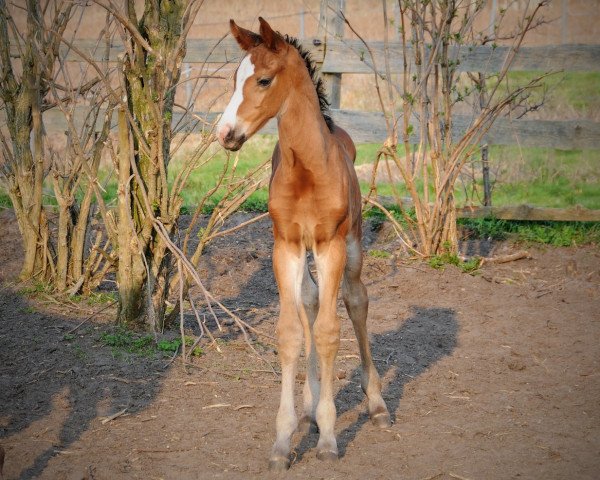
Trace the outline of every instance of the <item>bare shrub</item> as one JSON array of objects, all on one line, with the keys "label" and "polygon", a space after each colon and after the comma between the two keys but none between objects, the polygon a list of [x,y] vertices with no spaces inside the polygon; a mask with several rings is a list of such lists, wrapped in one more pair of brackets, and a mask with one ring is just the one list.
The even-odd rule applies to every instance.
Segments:
[{"label": "bare shrub", "polygon": [[[524,10],[517,29],[507,37],[511,46],[503,64],[497,73],[482,75],[475,82],[461,83],[459,70],[461,54],[480,39],[474,31],[474,23],[483,10],[484,2],[478,2],[399,0],[399,32],[404,61],[399,77],[391,74],[390,55],[384,55],[384,66],[378,66],[372,51],[367,43],[363,42],[370,55],[380,105],[385,117],[388,137],[374,165],[375,170],[382,163],[393,162],[400,172],[410,198],[410,207],[414,209],[414,218],[410,213],[405,201],[396,193],[396,200],[403,214],[404,228],[390,215],[407,248],[420,255],[427,256],[457,251],[456,211],[454,196],[456,183],[465,165],[473,159],[485,134],[500,115],[524,105],[532,88],[540,87],[540,76],[519,87],[505,88],[504,82],[525,35],[535,26],[538,12],[546,3],[542,2]],[[455,131],[455,113],[470,101],[477,101],[472,118],[459,136]],[[383,2],[385,51],[388,52],[388,19],[385,2]],[[374,184],[367,201],[381,207],[372,196],[376,189]],[[360,37],[346,18],[349,28]],[[484,90],[486,95],[477,95]]]}]

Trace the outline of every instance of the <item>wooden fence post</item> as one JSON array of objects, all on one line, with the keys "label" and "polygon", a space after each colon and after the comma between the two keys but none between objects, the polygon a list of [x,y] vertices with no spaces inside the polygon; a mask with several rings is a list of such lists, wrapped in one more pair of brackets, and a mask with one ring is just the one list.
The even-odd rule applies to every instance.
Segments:
[{"label": "wooden fence post", "polygon": [[304,40],[305,36],[305,9],[303,8],[300,12],[299,20],[300,22],[300,29],[299,36],[300,40]]},{"label": "wooden fence post", "polygon": [[[318,35],[322,38],[325,38],[325,54],[327,50],[327,38],[333,38],[339,39],[343,38],[344,30],[344,22],[339,12],[344,12],[345,8],[345,0],[321,0]],[[330,103],[331,108],[336,109],[340,109],[341,89],[341,73],[326,73],[321,75],[325,82],[326,90]]]},{"label": "wooden fence post", "polygon": [[489,148],[487,144],[484,144],[481,148],[482,169],[484,197],[483,200],[483,205],[492,207],[492,193],[490,177],[489,164]]}]

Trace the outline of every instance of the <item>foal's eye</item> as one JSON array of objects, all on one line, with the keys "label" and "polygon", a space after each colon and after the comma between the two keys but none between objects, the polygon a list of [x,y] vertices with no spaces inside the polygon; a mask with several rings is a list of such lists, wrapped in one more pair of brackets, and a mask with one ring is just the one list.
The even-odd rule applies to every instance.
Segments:
[{"label": "foal's eye", "polygon": [[271,84],[272,80],[271,78],[261,78],[257,80],[258,85],[262,87],[267,87]]}]

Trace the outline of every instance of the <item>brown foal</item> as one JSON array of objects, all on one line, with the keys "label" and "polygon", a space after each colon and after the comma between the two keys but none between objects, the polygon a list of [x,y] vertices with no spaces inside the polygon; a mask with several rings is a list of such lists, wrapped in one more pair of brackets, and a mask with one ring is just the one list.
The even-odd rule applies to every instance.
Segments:
[{"label": "brown foal", "polygon": [[[327,106],[310,60],[295,41],[274,32],[264,19],[260,18],[260,35],[242,28],[230,21],[231,33],[246,54],[235,75],[234,93],[219,123],[217,133],[220,144],[230,150],[237,150],[271,118],[278,117],[279,140],[272,157],[272,174],[269,192],[269,210],[273,223],[274,241],[273,266],[280,297],[280,313],[277,329],[282,376],[281,400],[276,422],[276,438],[270,457],[270,468],[277,471],[289,468],[290,440],[296,428],[307,431],[316,421],[320,434],[316,455],[321,459],[337,459],[338,451],[334,430],[336,415],[333,386],[335,361],[340,341],[340,321],[336,313],[337,297],[341,282],[343,299],[357,336],[362,362],[362,387],[368,398],[368,410],[373,423],[381,427],[390,426],[390,416],[381,395],[381,382],[372,360],[366,325],[368,302],[366,289],[360,278],[362,265],[361,232],[361,200],[358,182],[353,166],[356,150],[348,134],[334,124],[322,110]],[[307,378],[303,391],[304,403],[303,415],[298,423],[294,405],[294,385],[303,336],[308,359]],[[308,269],[306,251],[312,250],[316,266],[318,287]]]}]

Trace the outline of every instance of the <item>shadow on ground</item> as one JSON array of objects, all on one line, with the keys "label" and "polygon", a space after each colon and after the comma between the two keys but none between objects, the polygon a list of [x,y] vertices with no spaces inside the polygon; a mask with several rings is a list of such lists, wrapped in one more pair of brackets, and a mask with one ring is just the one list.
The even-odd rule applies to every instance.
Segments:
[{"label": "shadow on ground", "polygon": [[[0,289],[0,441],[6,446],[13,444],[13,448],[7,450],[7,464],[11,455],[20,455],[28,460],[28,466],[18,474],[20,479],[36,478],[42,474],[51,459],[77,441],[99,416],[109,416],[126,408],[128,414],[142,410],[153,401],[159,390],[165,362],[153,358],[133,357],[98,346],[102,328],[88,323],[70,334],[76,323],[37,312],[19,294],[7,289]],[[34,458],[28,459],[33,451]],[[121,358],[113,358],[114,353]]]},{"label": "shadow on ground", "polygon": [[[413,307],[411,315],[398,329],[370,336],[374,359],[380,375],[388,380],[384,387],[382,394],[387,405],[393,422],[402,399],[405,384],[431,367],[442,358],[451,354],[457,345],[458,323],[454,311],[450,309]],[[335,401],[338,417],[348,411],[359,407],[366,399],[359,386],[361,371],[359,367],[353,371],[346,386],[338,391]],[[370,421],[365,408],[356,421],[340,432],[337,436],[339,455],[343,457],[348,446],[365,424]],[[318,433],[309,433],[302,438],[295,450],[297,457],[296,461],[300,461],[307,451],[315,447],[318,440]]]}]

